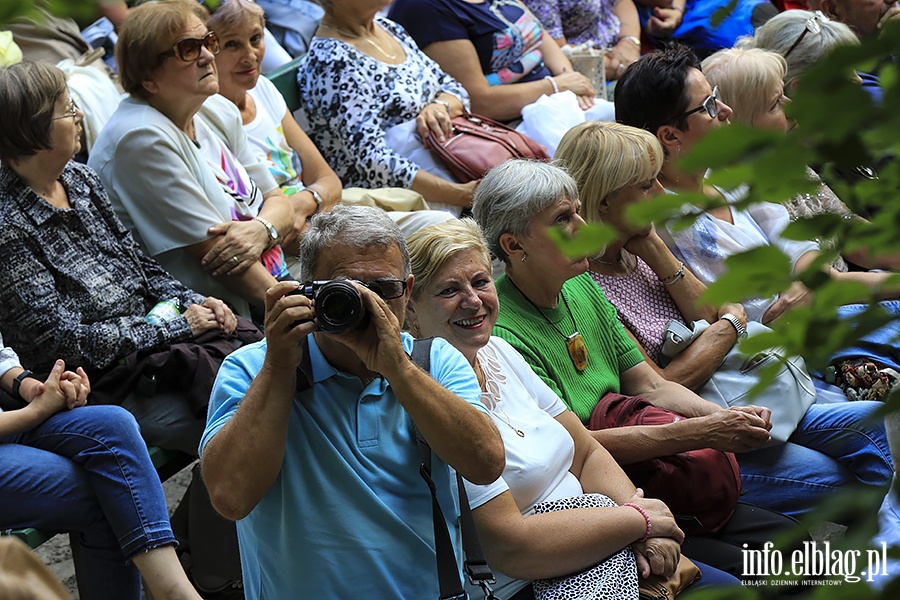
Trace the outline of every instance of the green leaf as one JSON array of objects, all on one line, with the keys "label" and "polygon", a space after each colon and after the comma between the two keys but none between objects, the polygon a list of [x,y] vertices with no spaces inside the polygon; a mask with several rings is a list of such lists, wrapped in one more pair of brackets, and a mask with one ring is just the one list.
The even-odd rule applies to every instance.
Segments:
[{"label": "green leaf", "polygon": [[788,288],[792,282],[790,261],[784,253],[772,246],[763,246],[727,258],[725,262],[726,272],[710,285],[702,300],[713,305],[720,305],[726,302],[772,296]]},{"label": "green leaf", "polygon": [[738,0],[729,0],[728,3],[718,7],[714,10],[710,18],[710,23],[713,28],[718,28],[734,11],[738,4]]},{"label": "green leaf", "polygon": [[689,171],[707,167],[713,168],[729,165],[737,161],[764,151],[772,146],[775,141],[784,138],[785,134],[776,131],[755,129],[743,124],[738,123],[730,126],[717,128],[705,135],[678,164],[683,168]]},{"label": "green leaf", "polygon": [[706,200],[702,195],[679,194],[662,194],[654,198],[632,204],[628,206],[625,212],[625,218],[628,222],[643,226],[653,223],[662,225],[671,219],[678,219],[686,216],[691,222],[696,218],[696,214],[687,215],[692,200]]},{"label": "green leaf", "polygon": [[617,238],[617,232],[609,226],[604,224],[587,224],[582,226],[574,236],[569,236],[561,227],[553,227],[548,230],[549,237],[558,247],[562,253],[569,257],[581,257],[594,256],[600,253],[607,244]]}]

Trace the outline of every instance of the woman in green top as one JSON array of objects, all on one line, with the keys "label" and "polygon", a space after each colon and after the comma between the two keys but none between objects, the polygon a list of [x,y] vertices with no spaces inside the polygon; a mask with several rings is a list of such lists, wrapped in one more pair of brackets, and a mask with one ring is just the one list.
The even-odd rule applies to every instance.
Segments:
[{"label": "woman in green top", "polygon": [[697,396],[692,390],[666,380],[644,362],[642,355],[616,318],[616,311],[587,273],[588,259],[572,259],[562,254],[547,233],[551,227],[558,226],[571,235],[585,223],[578,214],[580,203],[576,184],[564,170],[548,164],[515,159],[498,166],[483,179],[476,192],[473,210],[493,253],[506,264],[506,272],[496,283],[501,308],[494,332],[518,350],[537,373],[585,423],[602,396],[611,392],[644,397],[655,405],[689,417],[669,425],[624,427],[596,431],[592,433],[621,465],[706,447],[735,453],[760,447],[769,442],[769,410],[757,406],[726,410]]}]

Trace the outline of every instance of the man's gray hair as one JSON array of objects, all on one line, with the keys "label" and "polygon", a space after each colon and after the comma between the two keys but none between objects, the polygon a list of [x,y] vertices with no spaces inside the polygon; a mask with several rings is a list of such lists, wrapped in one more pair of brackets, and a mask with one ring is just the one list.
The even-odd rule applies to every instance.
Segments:
[{"label": "man's gray hair", "polygon": [[301,280],[306,281],[314,280],[317,270],[320,254],[338,246],[347,246],[357,249],[362,253],[373,247],[388,248],[395,244],[400,250],[403,261],[403,278],[408,277],[411,272],[410,259],[404,236],[391,218],[381,209],[363,206],[337,206],[332,211],[317,214],[312,218],[310,227],[302,239],[300,250]]},{"label": "man's gray hair", "polygon": [[[820,32],[817,34],[807,33],[786,58],[788,69],[784,79],[786,84],[794,80],[810,67],[821,61],[838,46],[859,45],[859,40],[855,33],[845,24],[832,20],[819,20]],[[783,56],[800,37],[805,29],[809,19],[814,18],[815,12],[800,10],[789,10],[778,14],[757,29],[755,35],[740,38],[735,45],[740,48],[758,48],[771,51]]]},{"label": "man's gray hair", "polygon": [[499,259],[509,264],[509,258],[500,246],[500,237],[505,233],[516,235],[527,235],[533,218],[540,212],[557,203],[563,198],[578,200],[578,191],[576,182],[563,168],[539,161],[520,159],[513,159],[505,162],[489,171],[476,189],[472,208],[475,219],[481,227],[491,252]]}]

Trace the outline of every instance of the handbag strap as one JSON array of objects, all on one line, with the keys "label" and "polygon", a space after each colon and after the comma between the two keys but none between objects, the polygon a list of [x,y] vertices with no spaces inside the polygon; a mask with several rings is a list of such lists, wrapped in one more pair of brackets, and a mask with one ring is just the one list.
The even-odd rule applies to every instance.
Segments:
[{"label": "handbag strap", "polygon": [[[432,496],[434,532],[440,591],[439,600],[463,600],[467,597],[461,582],[449,532],[436,493],[436,487],[431,477],[432,450],[416,426],[415,431],[417,444],[422,460],[420,474],[427,484]],[[481,587],[486,600],[500,600],[493,592],[491,587],[496,581],[483,555],[483,551],[476,531],[463,481],[457,472],[456,476],[459,498],[460,520],[464,554],[464,569],[471,583]],[[411,355],[413,362],[430,374],[430,356],[433,338],[415,339]]]}]

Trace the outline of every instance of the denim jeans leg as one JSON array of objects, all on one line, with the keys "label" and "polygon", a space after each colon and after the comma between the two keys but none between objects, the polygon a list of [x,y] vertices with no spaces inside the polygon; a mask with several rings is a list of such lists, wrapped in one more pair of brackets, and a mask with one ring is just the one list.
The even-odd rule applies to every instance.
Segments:
[{"label": "denim jeans leg", "polygon": [[865,401],[812,405],[789,440],[832,457],[850,470],[858,481],[866,485],[887,486],[892,480],[894,468],[883,420],[877,413],[883,406],[881,402]]},{"label": "denim jeans leg", "polygon": [[696,560],[692,560],[701,572],[701,576],[689,589],[695,590],[706,588],[715,588],[741,586],[741,581],[732,575],[726,572]]},{"label": "denim jeans leg", "polygon": [[128,412],[118,406],[90,406],[57,413],[36,429],[21,436],[20,442],[67,458],[82,468],[87,474],[94,492],[112,529],[116,535],[125,558],[129,559],[143,550],[175,542],[170,526],[164,493],[134,419]]},{"label": "denim jeans leg", "polygon": [[47,451],[4,440],[0,445],[0,529],[13,529],[31,526],[51,530],[74,532],[75,540],[80,549],[76,563],[76,573],[81,600],[102,600],[110,598],[137,600],[141,599],[141,577],[135,566],[126,561],[117,537],[109,525],[85,471],[69,459]]},{"label": "denim jeans leg", "polygon": [[[882,327],[859,338],[855,344],[841,349],[832,356],[829,362],[836,362],[849,359],[863,359],[870,360],[895,369],[900,369],[900,346],[896,343],[900,335],[900,301],[895,300],[879,301],[879,306],[895,318]],[[865,304],[855,304],[838,307],[838,318],[846,319],[861,314],[870,308]]]},{"label": "denim jeans leg", "polygon": [[798,519],[811,510],[820,499],[855,480],[852,472],[832,458],[822,453],[795,443],[789,442],[736,455],[741,469],[742,490],[741,501],[783,513]]}]

